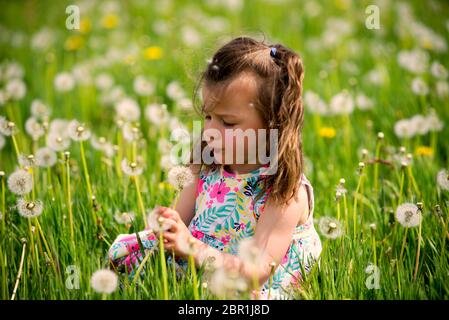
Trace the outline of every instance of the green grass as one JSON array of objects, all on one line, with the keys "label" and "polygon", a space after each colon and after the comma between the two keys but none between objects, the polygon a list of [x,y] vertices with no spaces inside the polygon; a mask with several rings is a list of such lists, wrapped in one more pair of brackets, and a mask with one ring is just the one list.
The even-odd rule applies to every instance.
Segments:
[{"label": "green grass", "polygon": [[[428,73],[423,76],[430,86],[430,93],[423,100],[411,92],[410,83],[414,76],[397,65],[397,52],[417,46],[412,37],[399,37],[395,28],[399,25],[399,17],[393,1],[380,10],[381,30],[365,29],[365,8],[370,1],[321,1],[321,13],[313,18],[299,1],[277,4],[266,1],[246,1],[241,11],[234,12],[194,2],[174,1],[171,7],[162,10],[164,2],[128,1],[118,15],[120,25],[110,30],[101,27],[101,3],[90,13],[82,14],[81,18],[90,20],[93,29],[80,35],[86,43],[99,42],[98,47],[84,46],[74,51],[64,50],[65,39],[79,33],[65,29],[65,3],[61,1],[15,1],[1,4],[0,22],[6,30],[22,32],[24,45],[14,46],[9,31],[0,43],[0,61],[18,61],[24,68],[27,93],[23,99],[0,107],[0,114],[15,122],[20,130],[17,136],[20,151],[29,154],[35,151],[31,138],[25,133],[24,122],[30,115],[30,102],[38,97],[52,108],[51,118],[79,119],[96,134],[115,144],[119,144],[113,108],[102,105],[100,91],[93,85],[78,85],[69,93],[62,94],[54,91],[53,78],[60,71],[71,71],[74,66],[88,59],[105,54],[110,47],[128,49],[135,43],[140,49],[127,61],[89,69],[93,76],[101,72],[108,72],[127,94],[139,102],[142,112],[140,125],[146,145],[137,149],[147,167],[139,178],[145,208],[171,204],[175,192],[159,183],[166,181],[166,173],[161,167],[157,143],[162,138],[170,139],[170,130],[158,128],[146,121],[142,111],[148,102],[166,103],[171,116],[179,118],[188,128],[197,116],[194,112],[181,110],[167,95],[165,89],[168,83],[177,79],[190,97],[204,63],[219,46],[217,39],[226,39],[243,34],[266,35],[269,41],[282,43],[298,52],[303,59],[305,67],[304,89],[316,92],[326,101],[345,88],[354,94],[363,93],[374,100],[374,108],[367,111],[356,110],[346,119],[342,116],[320,116],[306,111],[303,135],[304,153],[312,165],[305,171],[315,190],[315,218],[338,215],[335,190],[340,178],[345,178],[347,190],[348,232],[335,240],[322,238],[324,248],[319,266],[315,265],[297,295],[297,299],[447,299],[449,295],[449,264],[448,243],[449,193],[436,187],[435,176],[440,169],[448,167],[449,97],[439,97],[434,90],[435,80]],[[93,192],[99,205],[93,213],[102,220],[102,228],[98,228],[92,219],[92,208],[85,180],[79,142],[71,143],[70,171],[74,227],[74,242],[70,237],[66,174],[63,162],[50,169],[52,187],[45,169],[39,168],[35,173],[34,196],[44,202],[44,212],[38,219],[57,265],[55,270],[45,259],[42,238],[35,234],[35,256],[31,251],[28,221],[20,216],[15,208],[17,197],[5,188],[6,179],[18,165],[11,138],[5,136],[6,144],[0,152],[0,167],[7,175],[2,179],[0,255],[0,298],[11,299],[23,251],[22,238],[27,240],[23,270],[15,299],[101,299],[90,287],[90,276],[98,269],[108,267],[107,250],[118,234],[143,230],[135,184],[116,167],[116,157],[109,163],[88,141],[84,142],[87,165]],[[358,196],[354,193],[359,180],[357,172],[361,148],[368,148],[371,160],[375,154],[378,131],[385,133],[379,158],[391,161],[390,147],[404,146],[414,155],[411,170],[417,186],[416,191],[406,173],[401,202],[423,202],[422,237],[416,279],[414,275],[418,242],[418,227],[408,230],[403,260],[398,262],[405,229],[395,221],[394,215],[398,202],[401,177],[401,166],[378,165],[377,191],[373,164],[367,164],[364,170],[364,182]],[[137,281],[137,288],[125,287],[107,297],[113,299],[161,299],[163,295],[159,258],[157,253],[149,259],[143,281]],[[433,107],[445,125],[442,131],[406,140],[396,138],[393,128],[396,121],[419,113],[426,114],[429,107]],[[444,1],[433,1],[440,6],[437,10],[424,1],[410,1],[415,17],[448,41],[447,19],[449,7]],[[354,31],[333,48],[312,51],[307,43],[321,34],[329,17],[339,17],[353,26]],[[170,299],[193,299],[192,274],[173,282],[171,266],[167,266]],[[30,48],[30,37],[44,25],[58,32],[55,44],[41,53]],[[133,90],[133,78],[143,74],[155,82],[155,94],[147,98],[137,97]],[[198,48],[183,46],[180,30],[185,24],[194,26],[204,40]],[[388,81],[379,87],[367,83],[362,76],[379,66],[388,72]],[[221,32],[211,32],[205,25],[205,20],[194,15],[197,9],[206,17],[222,17],[228,24]],[[379,276],[379,289],[370,289],[366,284],[371,278],[365,269],[374,261],[373,240],[375,245]],[[137,221],[128,229],[114,220],[115,210],[136,212]],[[158,46],[164,51],[160,60],[145,60],[141,51],[148,46]],[[79,269],[79,290],[66,288],[70,265]],[[448,68],[449,53],[428,50],[430,61],[438,60]],[[162,19],[168,23],[170,31],[162,36],[154,32],[153,22]],[[319,136],[320,127],[334,127],[337,135],[329,140]],[[433,154],[425,157],[415,153],[418,146],[433,146]],[[356,75],[344,70],[344,64],[350,62],[359,69]],[[357,196],[356,238],[353,220],[354,196]],[[200,292],[200,299],[215,298],[206,290]],[[361,51],[352,54],[350,47],[356,42]],[[435,204],[441,207],[442,216],[435,215]],[[129,155],[130,145],[124,144],[123,152]],[[318,76],[323,69],[327,71],[326,79]],[[376,223],[375,233],[370,230],[369,223]],[[40,147],[46,143],[42,137],[36,144]],[[117,40],[120,31],[125,35],[122,41]],[[201,283],[202,270],[198,275]]]}]

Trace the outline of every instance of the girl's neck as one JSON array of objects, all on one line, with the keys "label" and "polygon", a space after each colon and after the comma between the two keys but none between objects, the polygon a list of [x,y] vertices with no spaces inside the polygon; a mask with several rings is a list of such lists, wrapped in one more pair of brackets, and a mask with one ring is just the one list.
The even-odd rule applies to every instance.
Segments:
[{"label": "girl's neck", "polygon": [[237,165],[234,164],[230,165],[224,165],[224,168],[227,172],[235,174],[244,174],[249,173],[253,171],[262,167],[262,164],[241,164]]}]

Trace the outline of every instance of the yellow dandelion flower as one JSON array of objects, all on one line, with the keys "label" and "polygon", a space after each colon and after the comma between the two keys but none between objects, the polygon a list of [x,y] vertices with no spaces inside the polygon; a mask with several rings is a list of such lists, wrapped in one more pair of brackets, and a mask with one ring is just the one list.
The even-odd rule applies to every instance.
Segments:
[{"label": "yellow dandelion flower", "polygon": [[433,156],[434,152],[434,151],[431,147],[425,146],[418,146],[415,150],[415,154],[421,156]]},{"label": "yellow dandelion flower", "polygon": [[108,14],[103,17],[101,23],[104,28],[109,29],[111,29],[116,28],[119,22],[119,17],[116,15],[112,13],[110,14]]},{"label": "yellow dandelion flower", "polygon": [[163,52],[162,48],[157,46],[150,46],[145,49],[143,54],[146,60],[156,60],[161,59]]},{"label": "yellow dandelion flower", "polygon": [[87,18],[82,18],[80,22],[80,32],[84,34],[85,34],[91,31],[92,27],[92,22]]},{"label": "yellow dandelion flower", "polygon": [[322,127],[321,129],[320,127],[319,133],[320,137],[327,138],[334,138],[336,135],[336,130],[332,127]]},{"label": "yellow dandelion flower", "polygon": [[78,35],[71,35],[73,36],[68,37],[65,42],[64,47],[67,51],[74,51],[78,50],[84,46],[84,39],[82,36]]}]

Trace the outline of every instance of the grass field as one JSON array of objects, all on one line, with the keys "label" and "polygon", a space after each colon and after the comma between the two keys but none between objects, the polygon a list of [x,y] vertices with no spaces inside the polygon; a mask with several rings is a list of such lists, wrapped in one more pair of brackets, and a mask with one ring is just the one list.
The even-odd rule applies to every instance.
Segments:
[{"label": "grass field", "polygon": [[[174,142],[170,140],[170,133],[177,128],[192,129],[192,120],[201,119],[192,108],[193,89],[208,60],[223,42],[240,35],[248,35],[290,47],[300,54],[305,65],[304,100],[306,110],[303,137],[307,176],[315,189],[315,223],[323,242],[321,261],[310,273],[297,293],[297,299],[447,299],[449,295],[449,172],[449,103],[448,62],[449,4],[444,1],[292,1],[287,0],[243,1],[143,1],[29,1],[0,2],[0,169],[3,173],[0,183],[0,298],[6,299],[164,299],[164,292],[158,253],[150,257],[144,279],[131,286],[123,277],[123,287],[110,294],[97,293],[91,286],[91,276],[96,270],[108,268],[108,249],[118,234],[135,232],[144,229],[143,213],[158,205],[170,206],[176,191],[167,183],[168,155]],[[169,299],[193,299],[197,289],[202,300],[218,298],[203,283],[201,269],[196,288],[190,272],[185,279],[174,281],[172,266],[168,266]],[[121,162],[126,157],[142,165],[143,173],[132,179],[122,171]],[[70,29],[74,21],[66,7],[75,3],[80,9],[79,29]],[[11,176],[16,170],[29,181],[15,186]],[[134,212],[133,223],[124,223],[122,212]],[[84,131],[76,124],[74,133],[68,122],[75,119],[83,125]],[[39,212],[43,212],[33,219],[22,216]],[[412,203],[405,212],[400,206],[406,203]],[[380,19],[376,27],[376,11]]]}]

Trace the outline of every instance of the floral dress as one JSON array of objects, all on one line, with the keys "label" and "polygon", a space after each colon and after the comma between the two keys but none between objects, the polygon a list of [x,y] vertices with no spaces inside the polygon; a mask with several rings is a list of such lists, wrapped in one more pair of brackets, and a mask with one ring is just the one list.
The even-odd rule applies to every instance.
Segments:
[{"label": "floral dress", "polygon": [[[265,181],[264,171],[266,166],[261,167],[251,172],[244,174],[236,174],[226,171],[224,166],[208,169],[202,169],[200,173],[196,195],[195,214],[188,227],[193,236],[212,247],[226,253],[237,254],[238,247],[241,240],[253,236],[258,219],[263,212],[266,200],[269,194],[270,188],[256,201],[256,196],[262,191]],[[262,287],[259,293],[260,298],[267,299],[270,291],[270,299],[288,299],[292,297],[292,289],[299,284],[303,271],[308,272],[321,253],[321,242],[313,224],[314,195],[312,186],[303,173],[300,182],[306,186],[309,200],[309,216],[305,224],[296,227],[287,251],[281,262],[273,274],[271,285],[269,279]],[[115,241],[109,251],[110,258],[114,266],[122,269],[126,268],[132,275],[142,258],[135,235],[120,235]],[[139,233],[144,248],[157,248],[157,241],[154,235],[147,230]],[[185,260],[180,258],[175,258],[178,271],[186,270],[187,264]],[[171,256],[167,257],[168,262],[172,262]]]}]

